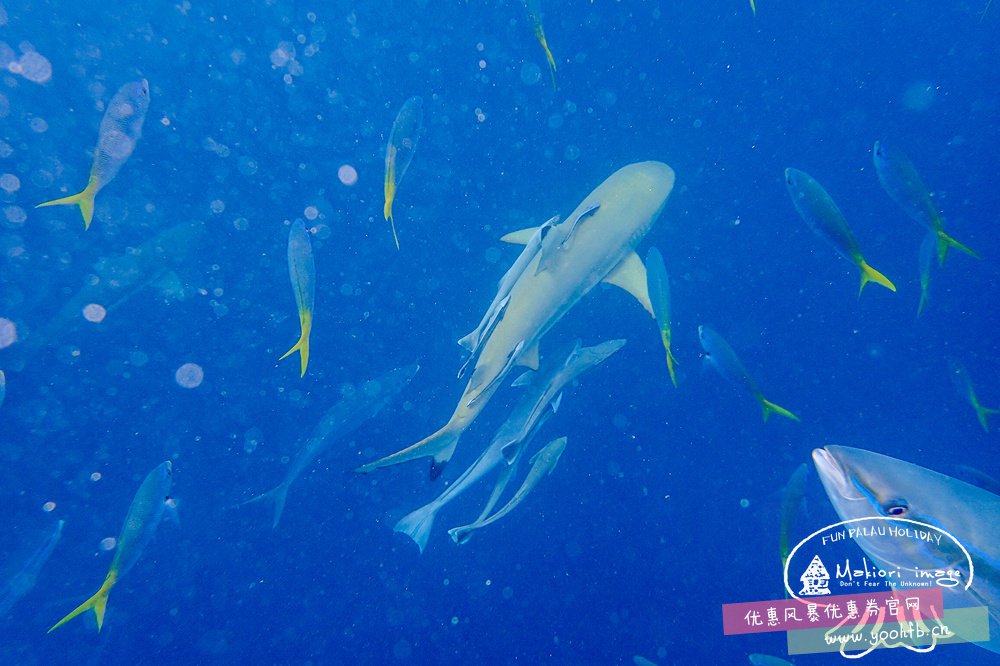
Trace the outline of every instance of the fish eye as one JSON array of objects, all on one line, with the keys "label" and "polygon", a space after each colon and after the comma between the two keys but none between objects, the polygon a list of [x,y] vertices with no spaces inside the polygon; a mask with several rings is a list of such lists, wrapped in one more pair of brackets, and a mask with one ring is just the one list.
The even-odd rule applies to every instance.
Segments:
[{"label": "fish eye", "polygon": [[908,505],[904,500],[898,499],[885,503],[883,510],[885,515],[892,517],[900,517],[904,515],[908,512]]}]

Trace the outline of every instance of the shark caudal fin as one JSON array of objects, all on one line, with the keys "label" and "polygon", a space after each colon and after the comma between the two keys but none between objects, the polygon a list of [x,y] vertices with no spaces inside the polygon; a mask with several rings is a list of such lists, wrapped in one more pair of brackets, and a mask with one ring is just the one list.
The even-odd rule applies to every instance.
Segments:
[{"label": "shark caudal fin", "polygon": [[878,271],[861,259],[857,266],[861,271],[861,282],[858,295],[860,297],[867,282],[874,282],[883,286],[891,291],[896,292],[896,287],[891,281]]},{"label": "shark caudal fin", "polygon": [[457,430],[450,424],[446,424],[443,428],[413,445],[383,458],[357,467],[354,471],[360,473],[368,473],[380,468],[391,466],[424,457],[433,457],[430,475],[432,480],[438,478],[453,454],[463,430]]},{"label": "shark caudal fin", "polygon": [[297,342],[283,355],[279,359],[279,361],[286,358],[298,350],[300,357],[300,377],[303,377],[306,372],[309,360],[309,339],[311,327],[311,316],[307,314],[305,319],[302,320],[302,332]]},{"label": "shark caudal fin", "polygon": [[268,491],[243,502],[238,505],[241,506],[266,500],[273,501],[274,505],[274,515],[272,528],[277,528],[286,503],[289,486],[283,482],[282,484]]},{"label": "shark caudal fin", "polygon": [[99,590],[92,596],[50,628],[47,633],[50,633],[59,627],[81,614],[92,609],[96,617],[98,632],[102,627],[105,614],[108,595],[116,580],[118,573],[113,571],[108,573],[107,577]]},{"label": "shark caudal fin", "polygon": [[398,521],[392,530],[404,534],[414,541],[422,554],[425,548],[436,517],[436,513],[442,505],[432,502],[408,514]]},{"label": "shark caudal fin", "polygon": [[79,193],[69,196],[49,201],[36,205],[36,208],[61,205],[77,205],[85,223],[85,229],[89,229],[93,217],[94,207],[94,201],[97,191],[96,182],[92,180],[84,190]]},{"label": "shark caudal fin", "polygon": [[769,401],[761,395],[758,395],[757,397],[762,406],[763,414],[763,419],[766,423],[772,413],[788,418],[795,421],[800,422],[800,418],[790,411],[776,404]]},{"label": "shark caudal fin", "polygon": [[983,258],[970,248],[950,236],[942,230],[937,230],[937,250],[939,265],[944,265],[948,250],[954,248],[977,259]]}]

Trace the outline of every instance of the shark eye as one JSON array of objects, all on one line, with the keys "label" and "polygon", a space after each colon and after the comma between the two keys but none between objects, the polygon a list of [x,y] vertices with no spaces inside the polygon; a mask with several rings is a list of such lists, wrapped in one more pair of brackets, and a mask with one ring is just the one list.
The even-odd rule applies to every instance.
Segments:
[{"label": "shark eye", "polygon": [[908,511],[908,506],[905,500],[894,500],[886,503],[883,510],[886,516],[895,517],[904,516]]}]

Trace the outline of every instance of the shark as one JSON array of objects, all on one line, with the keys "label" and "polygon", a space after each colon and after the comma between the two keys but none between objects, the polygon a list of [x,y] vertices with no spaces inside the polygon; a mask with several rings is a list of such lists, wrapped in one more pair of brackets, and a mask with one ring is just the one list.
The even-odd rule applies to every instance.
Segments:
[{"label": "shark", "polygon": [[[616,171],[584,198],[573,212],[547,234],[559,240],[559,250],[550,253],[541,247],[510,288],[502,313],[481,345],[469,380],[448,422],[440,429],[411,446],[357,468],[362,473],[426,457],[432,458],[431,478],[437,478],[452,456],[463,433],[472,424],[515,365],[538,368],[539,342],[551,328],[589,292],[601,282],[613,284],[631,293],[652,317],[653,312],[648,293],[645,268],[635,249],[658,219],[674,186],[675,172],[663,162],[647,161],[627,165]],[[529,243],[538,230],[530,228],[506,235],[502,240],[521,245]],[[548,264],[542,271],[538,269],[544,255]]]}]

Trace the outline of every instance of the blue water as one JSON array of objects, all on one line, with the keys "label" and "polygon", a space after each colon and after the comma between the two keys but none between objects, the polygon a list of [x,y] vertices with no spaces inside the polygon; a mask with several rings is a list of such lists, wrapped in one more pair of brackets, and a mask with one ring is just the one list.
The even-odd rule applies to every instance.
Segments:
[{"label": "blue water", "polygon": [[[0,622],[0,662],[14,664],[630,663],[637,653],[662,664],[745,663],[748,652],[786,653],[783,634],[723,637],[720,604],[783,597],[777,536],[780,490],[812,449],[832,442],[875,450],[951,474],[960,462],[1000,475],[996,433],[985,433],[947,376],[947,356],[965,363],[985,405],[1000,404],[997,210],[999,7],[980,2],[883,4],[760,0],[756,18],[744,2],[545,2],[545,31],[559,67],[554,91],[526,12],[518,2],[464,3],[79,3],[6,1],[0,16],[0,186],[0,316],[16,325],[21,340],[0,351],[8,392],[0,413],[1,575],[12,576],[63,518],[64,536],[33,587]],[[599,286],[552,330],[542,347],[627,337],[627,347],[572,388],[535,443],[570,437],[561,464],[512,515],[456,547],[445,530],[477,516],[489,480],[443,510],[424,555],[391,528],[399,517],[436,496],[484,447],[518,395],[504,388],[465,437],[443,479],[431,483],[423,461],[359,477],[352,468],[417,441],[444,424],[461,392],[459,337],[473,328],[516,250],[497,241],[501,234],[568,212],[619,166],[650,158],[673,166],[678,182],[657,225],[638,248],[659,247],[671,276],[679,389],[670,386],[656,326],[627,294]],[[176,269],[185,297],[142,288],[95,325],[76,317],[29,356],[24,348],[81,288],[99,258],[120,255],[180,221],[202,222],[206,240]],[[278,530],[264,505],[234,506],[278,483],[299,442],[344,389],[417,359],[422,370],[398,400],[345,441],[336,442],[293,486]],[[100,540],[117,535],[133,494],[148,470],[171,459],[181,525],[163,524],[141,560],[111,594],[103,632],[86,616],[46,636],[46,629],[98,588],[112,558]],[[870,148],[882,138],[910,155],[933,191],[952,235],[984,254],[981,261],[954,252],[933,278],[927,312],[917,319],[919,228],[884,194],[873,171]],[[153,100],[133,158],[98,196],[94,223],[86,233],[76,209],[32,207],[85,186],[103,105],[120,85],[147,77]],[[781,177],[789,165],[808,171],[838,200],[870,263],[896,282],[898,294],[871,284],[858,299],[856,270],[801,223]],[[319,278],[310,368],[301,380],[296,359],[276,360],[299,336],[285,254],[289,221],[308,216]],[[424,132],[394,206],[401,251],[381,215],[384,143],[398,108],[413,94],[424,98]],[[731,342],[770,399],[802,416],[801,425],[775,416],[765,424],[753,399],[702,365],[696,331],[708,323]],[[796,537],[837,520],[813,474]],[[966,645],[940,647],[933,663],[997,662],[995,654]],[[204,368],[200,387],[179,387],[174,374],[186,362]],[[10,64],[32,50],[51,65],[26,76]],[[911,663],[917,656],[896,650],[868,656],[872,663]],[[347,163],[359,172],[356,186],[341,185],[336,172]],[[814,656],[795,663],[834,662],[840,657]]]}]

